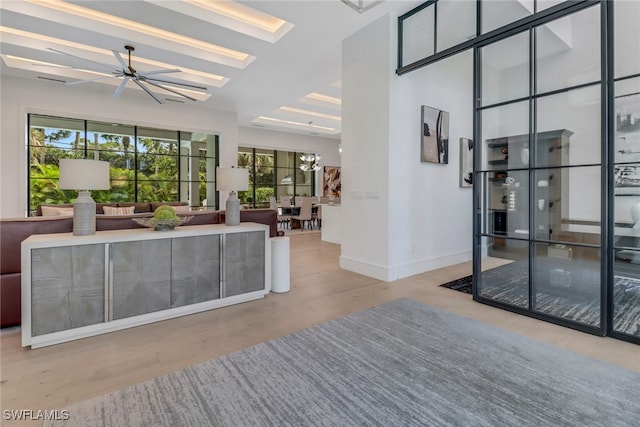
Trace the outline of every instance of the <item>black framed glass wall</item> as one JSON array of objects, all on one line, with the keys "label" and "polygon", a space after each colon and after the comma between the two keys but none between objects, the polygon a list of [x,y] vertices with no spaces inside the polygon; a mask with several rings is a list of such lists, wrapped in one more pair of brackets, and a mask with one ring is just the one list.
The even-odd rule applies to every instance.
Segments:
[{"label": "black framed glass wall", "polygon": [[[506,1],[478,0],[477,4],[476,37],[440,52],[433,48],[431,56],[410,63],[402,61],[402,48],[413,42],[403,39],[402,21],[436,2],[428,2],[399,18],[399,52],[397,74],[401,75],[472,47],[476,56],[474,78],[476,90],[474,124],[475,151],[474,222],[474,298],[479,301],[596,334],[605,334],[640,344],[640,233],[640,190],[640,133],[638,129],[640,82],[640,31],[636,23],[640,10],[640,3],[620,0],[546,1]],[[436,25],[457,25],[457,21],[440,24],[436,7],[431,30],[434,34]]]},{"label": "black framed glass wall", "polygon": [[93,191],[91,196],[98,202],[188,201],[192,207],[217,207],[215,188],[215,167],[218,163],[217,148],[217,136],[86,120],[34,114],[28,114],[29,127],[28,152],[29,165],[28,208],[31,213],[42,203],[70,203],[78,194],[74,191],[58,189],[58,163],[60,158],[88,158],[110,162],[111,190]]},{"label": "black framed glass wall", "polygon": [[474,298],[517,311],[522,311],[579,329],[603,334],[605,326],[601,313],[605,302],[602,298],[603,260],[601,253],[602,208],[601,157],[602,147],[602,86],[600,54],[600,4],[595,4],[588,8],[505,36],[496,41],[489,41],[477,47],[478,103],[476,110],[477,133],[481,142],[479,166],[476,171],[480,217],[477,238],[480,243],[479,269]]},{"label": "black framed glass wall", "polygon": [[614,222],[612,260],[613,268],[613,284],[610,294],[611,329],[614,335],[624,338],[634,337],[640,342],[640,251],[640,56],[637,51],[640,41],[640,29],[636,23],[640,14],[640,2],[621,1],[614,4],[614,45],[613,122],[612,131],[615,143],[611,147],[613,154],[608,176],[613,192],[613,212]]}]

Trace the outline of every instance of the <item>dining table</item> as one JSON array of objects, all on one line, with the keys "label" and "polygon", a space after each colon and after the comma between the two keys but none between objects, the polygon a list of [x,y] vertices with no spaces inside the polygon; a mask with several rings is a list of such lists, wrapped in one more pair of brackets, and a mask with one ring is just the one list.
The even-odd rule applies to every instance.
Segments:
[{"label": "dining table", "polygon": [[[300,213],[301,206],[291,205],[293,206],[282,207],[282,206],[278,207],[278,215],[285,216],[298,216]],[[291,229],[297,229],[301,228],[300,221],[291,218],[290,225]],[[317,213],[318,208],[317,204],[312,204],[312,215]]]}]

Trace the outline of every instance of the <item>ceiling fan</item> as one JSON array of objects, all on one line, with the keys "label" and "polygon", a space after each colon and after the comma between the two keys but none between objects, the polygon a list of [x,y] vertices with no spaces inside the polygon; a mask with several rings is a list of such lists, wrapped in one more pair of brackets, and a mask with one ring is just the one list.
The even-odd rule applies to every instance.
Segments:
[{"label": "ceiling fan", "polygon": [[178,87],[195,89],[199,90],[206,91],[207,87],[175,81],[164,78],[154,77],[160,74],[182,72],[178,69],[160,69],[141,72],[132,67],[131,62],[131,52],[135,50],[134,46],[128,45],[124,46],[128,53],[128,64],[122,57],[120,53],[116,50],[112,50],[112,53],[123,68],[113,70],[113,66],[84,58],[51,48],[49,50],[99,66],[104,69],[109,71],[112,75],[108,76],[70,82],[66,82],[65,85],[72,85],[102,80],[115,77],[123,79],[112,96],[118,97],[130,80],[140,87],[158,103],[163,104],[162,100],[158,95],[151,91],[147,85],[154,86],[193,101],[197,101],[196,99],[168,86],[169,85]]}]

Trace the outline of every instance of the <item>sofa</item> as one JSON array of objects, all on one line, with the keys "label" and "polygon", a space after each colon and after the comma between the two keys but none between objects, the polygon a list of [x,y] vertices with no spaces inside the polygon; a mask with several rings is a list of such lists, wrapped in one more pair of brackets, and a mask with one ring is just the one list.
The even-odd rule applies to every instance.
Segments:
[{"label": "sofa", "polygon": [[[36,234],[63,233],[71,233],[73,229],[73,217],[69,215],[56,215],[54,216],[39,216],[24,218],[14,218],[0,219],[0,327],[6,327],[20,325],[21,321],[21,242],[30,236]],[[122,229],[143,228],[139,225],[133,218],[152,216],[152,204],[147,204],[150,210],[145,212],[143,204],[136,204],[143,211],[129,215],[96,215],[96,231]],[[240,217],[241,222],[254,222],[269,225],[270,237],[282,236],[284,232],[278,232],[277,211],[269,209],[257,209],[253,210],[241,210]],[[206,210],[187,213],[193,218],[185,225],[222,224],[225,220],[225,212]],[[42,214],[41,206],[39,210]]]}]

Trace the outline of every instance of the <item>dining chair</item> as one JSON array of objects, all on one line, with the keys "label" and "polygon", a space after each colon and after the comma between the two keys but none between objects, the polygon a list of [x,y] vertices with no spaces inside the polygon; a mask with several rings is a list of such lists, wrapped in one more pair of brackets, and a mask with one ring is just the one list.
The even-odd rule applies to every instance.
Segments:
[{"label": "dining chair", "polygon": [[280,196],[280,201],[281,207],[291,207],[291,197],[289,196]]},{"label": "dining chair", "polygon": [[294,198],[294,202],[295,206],[302,206],[303,198],[302,196],[295,196]]},{"label": "dining chair", "polygon": [[313,203],[310,197],[303,197],[301,201],[301,206],[300,211],[298,215],[291,216],[291,219],[299,220],[301,228],[303,232],[305,223],[308,224],[309,229],[313,228],[311,224],[313,218],[312,215],[312,207]]},{"label": "dining chair", "polygon": [[288,229],[289,225],[291,216],[290,214],[283,214],[282,208],[279,208],[277,205],[276,199],[273,195],[271,198],[270,196],[270,209],[273,209],[277,211],[277,219],[280,226],[286,226]]}]

